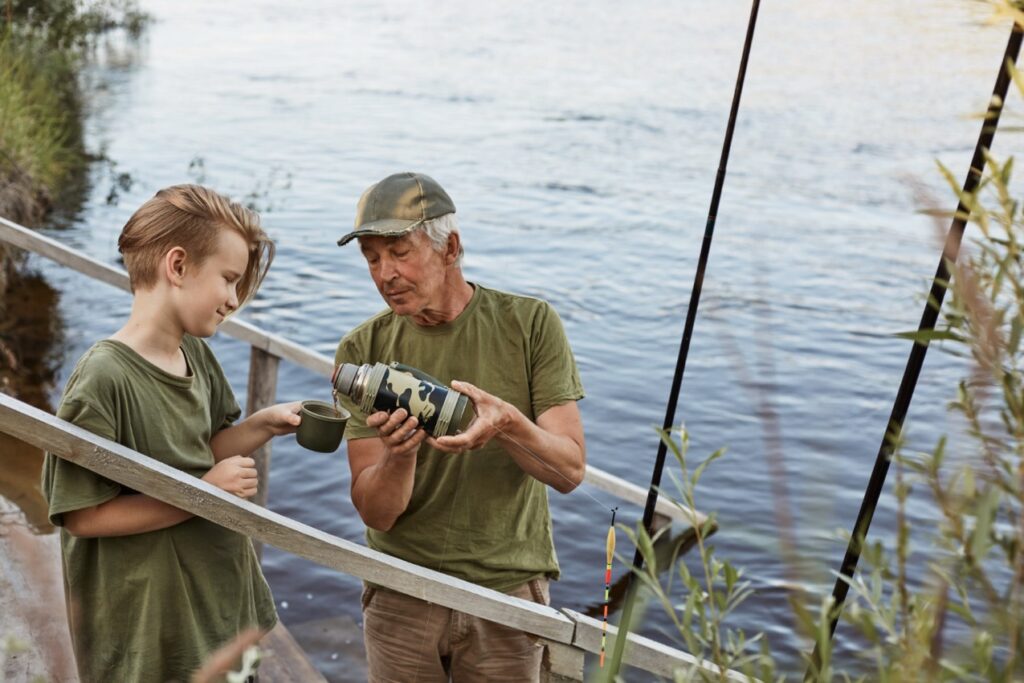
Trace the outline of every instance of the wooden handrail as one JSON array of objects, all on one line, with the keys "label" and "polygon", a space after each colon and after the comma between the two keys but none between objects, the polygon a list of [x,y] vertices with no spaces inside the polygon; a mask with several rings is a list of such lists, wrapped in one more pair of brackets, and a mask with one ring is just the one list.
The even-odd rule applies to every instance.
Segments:
[{"label": "wooden handrail", "polygon": [[[198,478],[83,429],[0,392],[0,431],[97,473],[130,488],[180,508],[218,524],[321,565],[424,600],[516,628],[579,651],[600,652],[600,626],[598,621],[569,610],[560,610],[503,594],[405,561],[313,528],[230,494]],[[630,632],[625,664],[663,675],[671,675],[672,667],[709,666],[687,654]],[[730,680],[748,680],[737,672],[728,672]]]},{"label": "wooden handrail", "polygon": [[[0,241],[50,259],[83,274],[130,292],[129,277],[125,271],[98,261],[77,250],[6,219],[0,216]],[[229,317],[219,328],[223,332],[269,354],[292,362],[325,377],[330,377],[334,368],[333,359],[304,347],[283,337],[265,331],[249,323]],[[614,496],[642,507],[646,501],[647,490],[589,464],[585,474],[585,482]],[[702,524],[707,520],[704,514],[659,498],[656,508],[656,517],[659,524],[674,520],[685,527]]]},{"label": "wooden handrail", "polygon": [[[724,674],[726,680],[759,683],[758,679],[753,678],[739,672],[722,668],[712,663],[648,638],[630,632],[627,637],[627,644],[622,661],[624,665],[639,668],[652,673],[672,679],[677,671],[690,671],[697,668],[710,672],[709,680],[716,680]],[[563,612],[577,625],[572,644],[578,648],[590,652],[598,651],[602,637],[603,624],[599,620],[565,608]],[[612,642],[618,633],[618,627],[607,625],[608,641]],[[696,680],[705,680],[699,676]]]},{"label": "wooden handrail", "polygon": [[573,623],[556,609],[502,594],[396,558],[324,532],[227,493],[203,480],[112,441],[107,440],[11,397],[0,393],[0,431],[97,473],[130,488],[185,510],[228,528],[322,565],[397,591],[520,629],[561,643],[572,643]]}]

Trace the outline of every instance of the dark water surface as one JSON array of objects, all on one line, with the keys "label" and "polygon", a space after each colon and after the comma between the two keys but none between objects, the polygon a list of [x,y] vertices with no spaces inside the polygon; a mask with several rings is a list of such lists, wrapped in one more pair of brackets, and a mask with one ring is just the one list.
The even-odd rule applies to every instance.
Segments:
[{"label": "dark water surface", "polygon": [[[641,485],[649,481],[704,223],[749,9],[747,2],[411,2],[143,2],[157,20],[138,47],[114,44],[99,54],[87,134],[135,183],[109,205],[110,172],[96,167],[92,200],[74,224],[47,233],[107,263],[115,262],[117,234],[131,211],[163,185],[199,179],[238,197],[252,194],[278,247],[278,258],[260,295],[241,318],[330,355],[341,334],[383,307],[356,249],[333,246],[349,227],[360,190],[390,172],[416,168],[442,181],[459,208],[469,280],[549,300],[562,315],[589,396],[582,403],[590,462]],[[764,2],[680,406],[697,457],[726,445],[728,454],[704,475],[698,508],[719,513],[718,552],[741,565],[759,592],[734,619],[748,631],[765,630],[782,659],[793,666],[806,644],[792,634],[785,606],[790,573],[778,552],[777,513],[784,508],[795,520],[801,582],[812,591],[827,591],[846,545],[836,533],[852,526],[910,346],[890,334],[915,327],[939,249],[932,223],[919,215],[909,180],[926,185],[947,209],[954,205],[934,166],[937,158],[963,177],[979,126],[968,116],[986,105],[1009,27],[982,25],[985,10],[974,3],[806,2]],[[360,540],[364,530],[348,499],[349,472],[344,456],[309,453],[287,438],[274,443],[271,508],[346,539]],[[584,495],[551,496],[563,579],[552,590],[554,604],[584,611],[601,600],[606,512]],[[358,619],[359,585],[355,580],[268,548],[264,565],[286,624],[343,615]],[[34,258],[33,263],[60,292],[66,339],[60,385],[90,343],[113,332],[129,311],[130,297]],[[908,421],[910,445],[929,449],[939,433],[956,428],[943,409],[963,364],[934,350],[929,356]],[[283,362],[279,399],[327,398],[326,381]],[[238,395],[244,396],[249,348],[222,336],[213,343]],[[895,499],[887,488],[871,531],[878,540],[891,538]],[[646,631],[669,640],[671,623],[651,609]],[[1000,134],[995,151],[1001,157],[1020,150],[1021,137]],[[927,505],[910,509],[922,532],[934,525]],[[641,510],[626,506],[619,519],[633,525]]]}]

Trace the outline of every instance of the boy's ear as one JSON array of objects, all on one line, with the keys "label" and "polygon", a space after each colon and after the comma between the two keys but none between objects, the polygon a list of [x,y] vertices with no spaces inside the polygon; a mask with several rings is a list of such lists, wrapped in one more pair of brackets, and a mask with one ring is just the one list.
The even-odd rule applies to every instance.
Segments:
[{"label": "boy's ear", "polygon": [[166,252],[163,261],[163,268],[165,276],[172,286],[180,286],[184,278],[186,268],[187,254],[184,248],[177,246]]}]

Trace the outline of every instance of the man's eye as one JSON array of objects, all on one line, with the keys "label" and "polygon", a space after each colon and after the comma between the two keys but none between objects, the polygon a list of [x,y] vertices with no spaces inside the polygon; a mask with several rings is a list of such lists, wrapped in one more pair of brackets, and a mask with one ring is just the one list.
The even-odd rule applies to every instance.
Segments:
[{"label": "man's eye", "polygon": [[406,250],[402,251],[398,251],[394,252],[394,255],[398,258],[403,258],[409,254],[409,250]]}]

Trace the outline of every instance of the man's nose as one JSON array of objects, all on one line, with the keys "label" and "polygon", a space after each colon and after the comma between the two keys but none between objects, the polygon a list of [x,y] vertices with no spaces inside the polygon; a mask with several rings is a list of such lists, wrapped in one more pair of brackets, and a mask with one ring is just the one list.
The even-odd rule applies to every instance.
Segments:
[{"label": "man's nose", "polygon": [[397,270],[395,262],[389,258],[385,257],[380,259],[380,277],[385,281],[393,280],[397,275]]}]

